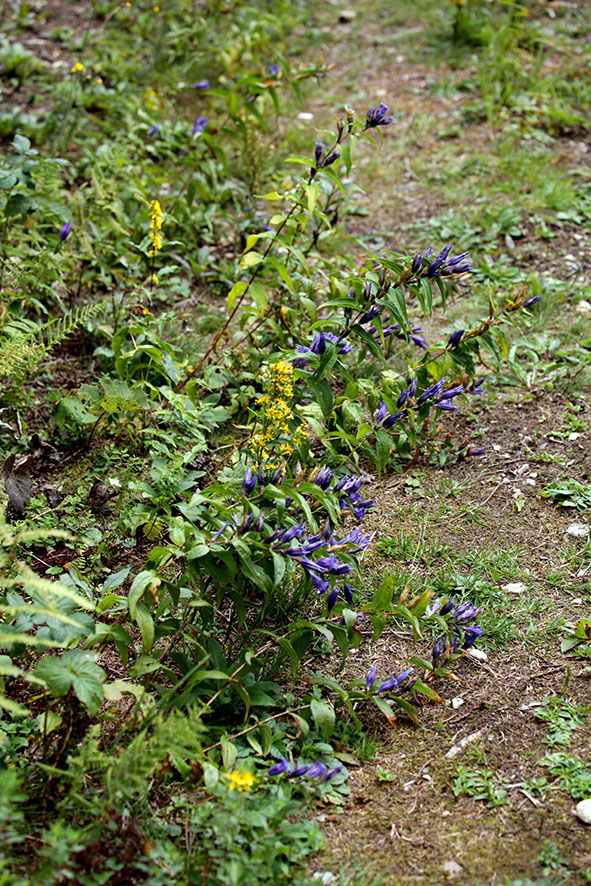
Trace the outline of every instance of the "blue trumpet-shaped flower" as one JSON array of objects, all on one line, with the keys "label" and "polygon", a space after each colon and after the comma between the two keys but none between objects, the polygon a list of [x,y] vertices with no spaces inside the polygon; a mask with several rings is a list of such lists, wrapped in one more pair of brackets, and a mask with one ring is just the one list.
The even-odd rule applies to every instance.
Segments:
[{"label": "blue trumpet-shaped flower", "polygon": [[368,693],[373,686],[376,680],[377,668],[374,664],[367,675],[366,680],[366,689]]},{"label": "blue trumpet-shaped flower", "polygon": [[388,125],[394,122],[394,118],[391,114],[391,110],[389,106],[382,102],[376,107],[370,107],[367,113],[366,124],[366,128],[374,128],[378,126],[383,126]]},{"label": "blue trumpet-shaped flower", "polygon": [[275,764],[268,769],[265,774],[268,776],[273,776],[281,774],[285,772],[289,773],[292,771],[291,767],[283,755],[279,762]]},{"label": "blue trumpet-shaped flower", "polygon": [[257,479],[256,475],[253,475],[251,468],[247,466],[242,482],[242,490],[245,495],[251,495],[255,488],[257,483]]},{"label": "blue trumpet-shaped flower", "polygon": [[483,634],[483,630],[481,626],[476,624],[466,628],[465,630],[464,641],[462,645],[462,649],[466,650],[472,647]]}]

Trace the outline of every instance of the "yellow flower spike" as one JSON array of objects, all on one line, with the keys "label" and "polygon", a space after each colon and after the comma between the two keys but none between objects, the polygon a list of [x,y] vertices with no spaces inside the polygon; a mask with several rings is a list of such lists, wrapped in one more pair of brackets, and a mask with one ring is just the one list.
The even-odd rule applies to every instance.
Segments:
[{"label": "yellow flower spike", "polygon": [[154,273],[152,273],[151,278],[151,282],[155,285],[157,285],[159,281],[158,278],[158,276]]},{"label": "yellow flower spike", "polygon": [[71,73],[85,72],[86,70],[85,66],[80,62],[76,62],[72,68],[71,69]]},{"label": "yellow flower spike", "polygon": [[152,200],[149,205],[150,217],[150,227],[149,236],[152,241],[152,245],[147,254],[154,259],[162,247],[162,239],[160,233],[162,226],[163,213],[160,204],[158,200]]},{"label": "yellow flower spike", "polygon": [[247,791],[249,792],[256,783],[258,781],[253,774],[247,771],[240,772],[236,771],[224,774],[224,776],[229,782],[229,790]]}]

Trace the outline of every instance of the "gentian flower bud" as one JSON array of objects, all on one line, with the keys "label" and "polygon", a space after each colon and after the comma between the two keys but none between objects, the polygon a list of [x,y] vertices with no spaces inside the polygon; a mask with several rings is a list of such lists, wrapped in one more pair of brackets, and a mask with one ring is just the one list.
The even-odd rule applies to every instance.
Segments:
[{"label": "gentian flower bud", "polygon": [[254,490],[256,486],[257,481],[256,476],[253,476],[250,466],[248,466],[245,472],[242,482],[242,490],[245,495],[250,495]]},{"label": "gentian flower bud", "polygon": [[327,609],[329,613],[332,610],[337,601],[338,597],[338,589],[336,585],[327,599]]},{"label": "gentian flower bud", "polygon": [[406,401],[408,397],[409,393],[408,389],[403,389],[400,393],[398,398],[397,401],[397,405],[399,408],[403,406]]},{"label": "gentian flower bud", "polygon": [[322,781],[324,782],[328,782],[337,775],[341,773],[343,769],[343,764],[339,764],[334,768],[330,770],[323,776]]},{"label": "gentian flower bud", "polygon": [[208,79],[204,79],[194,84],[193,88],[195,89],[206,90],[210,89],[210,83]]},{"label": "gentian flower bud", "polygon": [[61,230],[60,235],[60,241],[63,242],[69,235],[71,231],[72,226],[70,220],[64,224]]},{"label": "gentian flower bud", "polygon": [[310,767],[306,773],[306,777],[311,779],[324,776],[327,774],[328,770],[325,764],[320,761],[318,761]]},{"label": "gentian flower bud", "polygon": [[265,774],[268,776],[272,776],[281,774],[285,772],[291,772],[291,768],[285,757],[282,756],[279,762],[275,764],[267,770]]},{"label": "gentian flower bud", "polygon": [[456,331],[449,337],[447,347],[452,349],[457,347],[464,334],[465,330],[464,329],[460,329]]},{"label": "gentian flower bud", "polygon": [[366,689],[368,693],[374,684],[376,679],[377,670],[377,666],[373,665],[367,675],[366,680]]},{"label": "gentian flower bud", "polygon": [[312,768],[312,764],[309,764],[298,767],[288,774],[287,778],[295,778],[303,775],[307,773]]},{"label": "gentian flower bud", "polygon": [[540,295],[536,295],[527,300],[523,303],[523,308],[527,308],[531,306],[540,300],[542,296]]},{"label": "gentian flower bud", "polygon": [[148,137],[152,137],[159,131],[160,127],[157,125],[153,125],[149,131],[148,133]]},{"label": "gentian flower bud", "polygon": [[346,601],[349,605],[353,605],[353,595],[350,584],[346,581],[344,584],[344,594]]}]

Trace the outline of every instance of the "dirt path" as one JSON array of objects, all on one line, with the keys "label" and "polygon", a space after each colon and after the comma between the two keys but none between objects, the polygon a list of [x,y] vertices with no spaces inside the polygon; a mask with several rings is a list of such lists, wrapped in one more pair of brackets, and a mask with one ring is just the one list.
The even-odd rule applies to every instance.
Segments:
[{"label": "dirt path", "polygon": [[[355,862],[367,867],[361,880],[381,884],[456,883],[485,886],[512,881],[586,883],[591,879],[591,830],[571,814],[576,802],[544,763],[549,753],[564,752],[588,766],[591,725],[587,722],[575,730],[567,746],[546,744],[549,725],[535,716],[541,703],[557,695],[575,705],[591,706],[591,682],[586,664],[559,652],[565,624],[589,615],[590,544],[567,533],[569,525],[589,519],[542,499],[539,494],[550,481],[568,476],[584,482],[591,476],[591,399],[588,388],[578,402],[575,422],[566,397],[534,387],[533,396],[512,388],[498,389],[483,399],[467,428],[482,428],[486,456],[452,465],[441,471],[422,463],[408,473],[376,482],[373,524],[380,542],[364,566],[370,583],[395,570],[400,584],[474,599],[484,608],[487,661],[463,661],[456,671],[461,681],[442,688],[447,706],[426,705],[418,729],[402,721],[395,730],[378,721],[363,724],[375,738],[375,753],[361,747],[359,766],[350,770],[351,796],[342,816],[320,815],[329,852],[318,863],[318,870],[346,870]],[[366,103],[388,102],[402,116],[396,132],[387,131],[377,159],[362,157],[357,175],[366,192],[361,204],[368,214],[350,219],[348,228],[371,247],[410,246],[409,225],[419,230],[430,218],[455,205],[431,174],[498,151],[498,133],[485,123],[462,124],[450,142],[441,139],[441,128],[456,121],[463,98],[458,92],[434,96],[433,83],[445,83],[454,73],[445,59],[431,67],[409,44],[423,27],[409,15],[403,23],[381,25],[354,6],[355,20],[323,27],[332,40],[326,48],[327,63],[334,66],[330,99],[344,99],[358,110]],[[365,643],[346,665],[348,677],[364,676],[374,662],[385,676],[400,671],[410,648],[391,627],[372,650]],[[572,248],[572,236],[562,233],[548,241],[531,232],[521,242],[514,261],[536,272],[548,271]],[[506,793],[498,805],[452,790],[461,771],[491,774],[484,780]],[[551,142],[559,162],[573,168],[585,156],[586,144],[566,136]],[[327,99],[319,97],[306,108],[322,126],[327,118]],[[577,236],[580,255],[588,254],[590,243],[587,229]],[[504,205],[503,184],[496,184],[499,205]],[[463,751],[451,750],[468,738]],[[491,184],[484,174],[483,191]]]}]

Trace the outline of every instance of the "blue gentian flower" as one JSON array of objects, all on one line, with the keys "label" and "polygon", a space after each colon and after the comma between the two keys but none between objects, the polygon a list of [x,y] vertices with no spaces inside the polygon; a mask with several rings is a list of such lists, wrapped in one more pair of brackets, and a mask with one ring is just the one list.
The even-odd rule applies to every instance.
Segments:
[{"label": "blue gentian flower", "polygon": [[297,524],[284,532],[281,536],[280,544],[282,544],[290,542],[294,539],[300,537],[304,533],[306,528],[304,524]]},{"label": "blue gentian flower", "polygon": [[328,782],[343,771],[343,764],[338,764],[337,766],[327,772],[322,778],[322,782]]},{"label": "blue gentian flower", "polygon": [[273,776],[281,774],[285,772],[291,772],[291,767],[283,755],[279,762],[275,764],[268,769],[265,774],[268,776]]},{"label": "blue gentian flower", "polygon": [[337,587],[335,586],[330,594],[327,599],[327,609],[329,613],[334,607],[337,601],[339,592]]},{"label": "blue gentian flower", "polygon": [[391,114],[391,108],[384,103],[382,101],[378,107],[370,107],[367,113],[366,122],[366,128],[374,128],[378,126],[383,126],[388,125],[394,122],[394,118]]},{"label": "blue gentian flower", "polygon": [[206,90],[210,89],[210,83],[208,79],[204,79],[194,84],[193,88],[195,89]]},{"label": "blue gentian flower", "polygon": [[300,766],[295,769],[286,776],[291,779],[301,776],[307,773],[312,768],[312,764],[308,764],[306,765]]},{"label": "blue gentian flower", "polygon": [[453,349],[457,347],[461,340],[464,334],[465,330],[463,329],[459,329],[450,336],[448,340],[447,347]]},{"label": "blue gentian flower", "polygon": [[66,240],[69,235],[71,231],[72,225],[70,221],[69,221],[64,224],[61,230],[60,235],[60,243]]},{"label": "blue gentian flower", "polygon": [[345,582],[343,588],[344,586],[344,594],[346,601],[349,605],[352,605],[354,601],[353,598],[353,594],[351,586],[348,582]]},{"label": "blue gentian flower", "polygon": [[327,490],[331,483],[334,477],[334,471],[327,467],[328,466],[323,466],[318,473],[314,481],[315,485],[319,486],[322,490]]},{"label": "blue gentian flower", "polygon": [[194,120],[192,132],[192,136],[202,132],[206,127],[208,125],[208,121],[206,117],[201,115]]},{"label": "blue gentian flower", "polygon": [[271,64],[269,67],[269,72],[272,77],[275,77],[279,72],[279,66],[275,64]]},{"label": "blue gentian flower", "polygon": [[368,693],[374,684],[376,679],[377,670],[377,666],[373,665],[367,675],[366,680],[366,689]]},{"label": "blue gentian flower", "polygon": [[527,308],[531,306],[540,300],[542,297],[541,295],[537,295],[530,298],[523,303],[523,308]]},{"label": "blue gentian flower", "polygon": [[256,475],[253,475],[250,466],[248,466],[245,472],[242,482],[242,490],[245,495],[251,495],[255,488],[257,483],[257,479]]},{"label": "blue gentian flower", "polygon": [[311,779],[327,775],[328,770],[325,764],[320,761],[318,761],[308,768],[306,773],[306,777]]},{"label": "blue gentian flower", "polygon": [[483,628],[479,625],[473,625],[465,629],[465,634],[464,641],[462,645],[462,649],[466,650],[472,647],[483,635]]},{"label": "blue gentian flower", "polygon": [[149,131],[148,134],[149,137],[153,137],[159,130],[161,128],[157,125],[153,125]]},{"label": "blue gentian flower", "polygon": [[330,583],[319,576],[312,571],[309,575],[312,585],[318,590],[319,596],[327,592],[330,588]]}]

